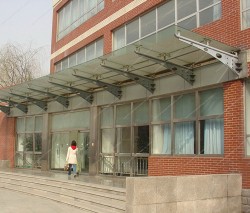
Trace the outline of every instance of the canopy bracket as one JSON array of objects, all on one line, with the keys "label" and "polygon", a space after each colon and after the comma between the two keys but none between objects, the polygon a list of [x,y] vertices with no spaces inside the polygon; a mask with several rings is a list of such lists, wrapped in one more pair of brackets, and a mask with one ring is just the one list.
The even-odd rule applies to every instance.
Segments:
[{"label": "canopy bracket", "polygon": [[139,50],[135,50],[135,53],[140,56],[150,60],[156,63],[160,64],[168,69],[169,69],[181,77],[185,80],[192,85],[194,85],[193,84],[195,80],[195,76],[193,72],[193,70],[189,69],[186,67],[185,67],[169,62],[168,61],[153,57],[154,56],[147,55],[138,51]]},{"label": "canopy bracket", "polygon": [[74,74],[71,74],[74,76],[81,79],[84,79],[95,84],[97,84],[97,85],[102,87],[109,92],[119,99],[121,99],[122,95],[122,92],[121,87],[111,84],[103,82],[102,81],[93,79],[87,78],[86,77]]},{"label": "canopy bracket", "polygon": [[69,100],[66,98],[62,96],[57,95],[49,92],[46,92],[31,88],[28,88],[28,89],[39,93],[48,95],[50,97],[54,98],[57,102],[61,104],[66,108],[68,108],[69,104]]},{"label": "canopy bracket", "polygon": [[47,102],[36,99],[30,97],[17,94],[13,93],[9,93],[11,94],[18,97],[24,98],[36,105],[45,111],[47,110]]},{"label": "canopy bracket", "polygon": [[144,76],[139,75],[129,72],[115,68],[105,65],[104,61],[102,61],[101,66],[109,70],[113,71],[122,75],[131,79],[132,80],[136,81],[139,84],[148,90],[152,93],[154,92],[155,88],[155,86],[154,79],[149,78]]},{"label": "canopy bracket", "polygon": [[5,114],[10,115],[10,107],[8,106],[4,106],[0,105],[0,110],[5,113]]},{"label": "canopy bracket", "polygon": [[8,102],[10,106],[15,107],[22,111],[22,112],[27,113],[28,111],[28,109],[27,105],[22,104],[14,101],[4,99],[0,99],[1,101]]},{"label": "canopy bracket", "polygon": [[197,41],[185,37],[180,35],[180,31],[174,35],[179,39],[179,40],[183,42],[193,46],[207,53],[215,58],[220,61],[227,66],[238,76],[240,76],[240,72],[242,71],[242,63],[238,61],[240,60],[239,59],[238,55],[235,51],[234,54],[218,49],[209,45],[207,41],[207,44],[201,43]]},{"label": "canopy bracket", "polygon": [[92,93],[81,90],[70,86],[67,86],[56,83],[50,81],[48,82],[54,85],[58,86],[67,90],[70,90],[71,92],[76,94],[91,104],[92,104],[94,98]]}]

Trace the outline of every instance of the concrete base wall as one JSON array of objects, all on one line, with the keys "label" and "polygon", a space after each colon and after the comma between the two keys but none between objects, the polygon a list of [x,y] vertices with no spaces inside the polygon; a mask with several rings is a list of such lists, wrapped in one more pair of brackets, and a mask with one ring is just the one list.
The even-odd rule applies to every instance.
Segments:
[{"label": "concrete base wall", "polygon": [[250,189],[243,189],[242,192],[242,213],[250,213]]},{"label": "concrete base wall", "polygon": [[191,213],[212,213],[241,213],[241,202],[242,178],[240,174],[224,174],[222,175],[203,175],[181,176],[142,177],[142,178],[135,177],[127,178],[126,183],[126,213]]}]

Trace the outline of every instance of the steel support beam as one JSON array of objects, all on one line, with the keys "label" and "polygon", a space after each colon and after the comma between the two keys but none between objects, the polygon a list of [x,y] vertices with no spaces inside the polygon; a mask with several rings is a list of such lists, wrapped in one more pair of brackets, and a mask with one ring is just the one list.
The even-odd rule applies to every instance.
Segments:
[{"label": "steel support beam", "polygon": [[148,90],[152,93],[154,92],[155,88],[154,79],[149,78],[144,76],[142,76],[129,72],[115,68],[111,67],[108,66],[103,63],[101,63],[101,66],[107,69],[123,75],[124,76],[134,81],[135,81],[142,86]]},{"label": "steel support beam", "polygon": [[69,104],[68,98],[66,98],[62,96],[54,94],[49,92],[42,91],[35,89],[31,88],[27,88],[30,90],[43,94],[45,94],[54,99],[59,103],[61,104],[66,108],[68,108]]},{"label": "steel support beam", "polygon": [[71,92],[76,94],[82,98],[87,101],[88,101],[91,105],[93,101],[93,97],[94,98],[92,93],[81,90],[70,86],[67,86],[56,83],[50,81],[48,82],[54,85],[58,86],[67,90],[71,91]]},{"label": "steel support beam", "polygon": [[20,97],[26,99],[39,107],[45,111],[47,110],[47,102],[36,99],[30,97],[17,94],[13,93],[9,93],[15,96]]},{"label": "steel support beam", "polygon": [[102,87],[113,95],[119,99],[121,98],[122,94],[122,92],[121,87],[111,84],[107,83],[97,80],[84,77],[79,75],[73,74],[72,75],[78,78],[83,79],[98,85],[98,86]]},{"label": "steel support beam", "polygon": [[216,48],[211,46],[208,44],[204,44],[199,42],[185,37],[180,35],[180,32],[179,32],[174,35],[181,41],[197,48],[207,53],[215,58],[220,61],[227,66],[238,76],[239,76],[241,71],[242,71],[242,63],[239,62],[239,58],[237,53],[233,54],[227,52]]},{"label": "steel support beam", "polygon": [[4,106],[0,105],[0,110],[6,114],[9,115],[10,113],[10,107],[8,106]]},{"label": "steel support beam", "polygon": [[27,105],[22,104],[14,101],[4,99],[0,99],[0,100],[4,102],[8,102],[10,106],[15,107],[22,111],[22,112],[27,113],[28,112],[28,108]]},{"label": "steel support beam", "polygon": [[186,67],[185,67],[169,62],[168,61],[153,57],[154,56],[147,55],[138,51],[135,51],[135,53],[142,57],[143,57],[161,65],[171,70],[192,85],[194,85],[193,84],[195,80],[195,76],[193,72],[193,70],[189,69]]}]

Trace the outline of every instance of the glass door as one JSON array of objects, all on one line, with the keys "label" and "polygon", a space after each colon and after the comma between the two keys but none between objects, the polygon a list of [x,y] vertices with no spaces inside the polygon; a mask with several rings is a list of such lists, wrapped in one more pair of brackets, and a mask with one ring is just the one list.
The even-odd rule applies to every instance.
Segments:
[{"label": "glass door", "polygon": [[69,136],[69,132],[62,132],[58,133],[53,133],[51,137],[52,146],[51,153],[51,169],[63,169],[66,161],[67,150],[70,144]]},{"label": "glass door", "polygon": [[89,132],[79,132],[78,135],[78,139],[77,143],[78,149],[78,161],[77,170],[80,172],[84,172],[88,173],[89,171]]}]

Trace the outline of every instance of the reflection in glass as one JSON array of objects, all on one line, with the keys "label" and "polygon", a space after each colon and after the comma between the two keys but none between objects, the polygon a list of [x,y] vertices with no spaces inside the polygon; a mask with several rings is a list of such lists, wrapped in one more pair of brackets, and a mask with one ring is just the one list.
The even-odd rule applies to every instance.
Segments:
[{"label": "reflection in glass", "polygon": [[42,133],[35,133],[35,152],[42,152]]}]

